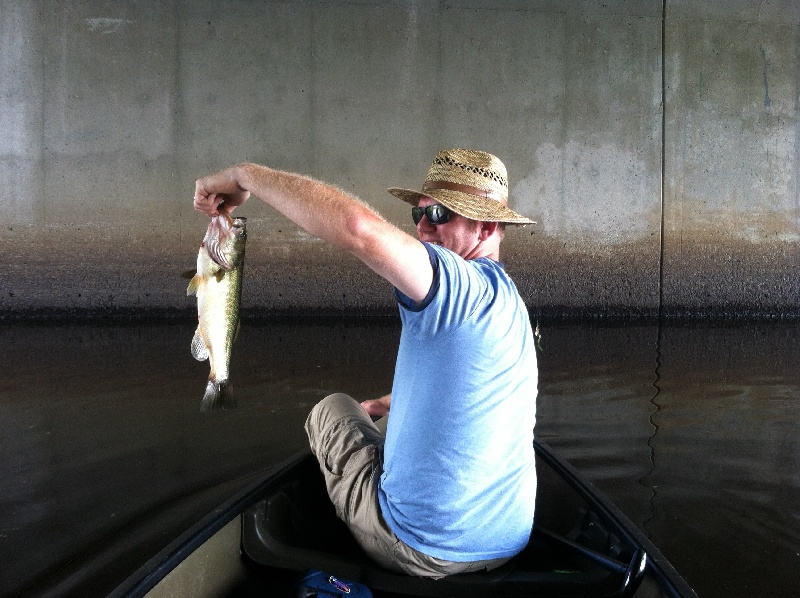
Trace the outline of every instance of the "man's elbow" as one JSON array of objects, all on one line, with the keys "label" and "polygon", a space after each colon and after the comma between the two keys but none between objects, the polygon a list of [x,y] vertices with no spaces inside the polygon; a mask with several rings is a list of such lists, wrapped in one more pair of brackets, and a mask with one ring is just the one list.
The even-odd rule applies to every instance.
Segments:
[{"label": "man's elbow", "polygon": [[385,230],[388,224],[381,216],[369,209],[364,210],[357,210],[346,221],[346,248],[358,257],[364,257],[373,254],[376,246],[380,244],[385,234]]}]

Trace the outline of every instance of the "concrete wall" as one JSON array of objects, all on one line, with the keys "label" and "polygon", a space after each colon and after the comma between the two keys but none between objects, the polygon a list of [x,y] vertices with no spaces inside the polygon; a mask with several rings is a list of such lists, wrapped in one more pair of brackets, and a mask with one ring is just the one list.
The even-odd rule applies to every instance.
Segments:
[{"label": "concrete wall", "polygon": [[[540,223],[508,231],[502,257],[529,305],[538,313],[611,315],[711,313],[800,314],[800,133],[797,122],[800,2],[649,0],[572,1],[542,0],[451,1],[413,0],[295,2],[219,1],[3,0],[0,4],[0,180],[2,196],[0,316],[188,313],[194,308],[179,273],[192,267],[207,221],[191,209],[194,178],[244,159],[306,173],[350,190],[411,232],[407,206],[385,193],[386,186],[420,186],[435,151],[445,147],[475,147],[498,154],[509,168],[513,207]],[[254,200],[241,210],[250,229],[243,304],[251,313],[276,311],[369,313],[393,310],[389,286],[353,259],[320,243]]]}]

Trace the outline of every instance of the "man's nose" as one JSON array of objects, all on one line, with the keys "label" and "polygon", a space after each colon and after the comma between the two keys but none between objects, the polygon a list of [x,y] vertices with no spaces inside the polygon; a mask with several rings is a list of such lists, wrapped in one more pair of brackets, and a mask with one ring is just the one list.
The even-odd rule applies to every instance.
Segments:
[{"label": "man's nose", "polygon": [[417,230],[420,231],[424,230],[427,231],[435,230],[435,225],[431,224],[428,219],[427,214],[423,213],[423,215],[421,219],[417,225]]}]

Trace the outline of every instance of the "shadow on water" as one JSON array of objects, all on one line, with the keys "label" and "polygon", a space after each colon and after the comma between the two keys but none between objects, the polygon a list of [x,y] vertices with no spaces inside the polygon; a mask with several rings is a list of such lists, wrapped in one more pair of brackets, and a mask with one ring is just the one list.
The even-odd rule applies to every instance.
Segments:
[{"label": "shadow on water", "polygon": [[[398,322],[391,318],[374,320],[245,322],[234,350],[232,376],[239,408],[233,412],[198,413],[208,367],[189,356],[192,324],[0,326],[0,353],[7,372],[0,382],[0,465],[4,482],[0,490],[0,583],[5,595],[104,595],[182,530],[256,475],[306,444],[302,424],[313,403],[332,391],[346,390],[358,398],[374,398],[389,390],[399,335]],[[637,522],[702,596],[800,595],[795,571],[800,563],[800,443],[796,423],[800,418],[800,322],[690,323],[665,321],[599,325],[543,322],[537,433],[576,466]]]}]

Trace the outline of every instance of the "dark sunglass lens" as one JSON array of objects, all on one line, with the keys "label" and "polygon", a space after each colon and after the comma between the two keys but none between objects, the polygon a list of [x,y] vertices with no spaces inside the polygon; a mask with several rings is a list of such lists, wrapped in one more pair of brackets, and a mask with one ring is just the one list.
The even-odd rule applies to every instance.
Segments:
[{"label": "dark sunglass lens", "polygon": [[451,212],[445,207],[439,204],[435,204],[423,208],[416,206],[412,208],[412,218],[415,224],[419,224],[422,219],[423,215],[426,215],[431,225],[438,225],[446,223],[449,220]]},{"label": "dark sunglass lens", "polygon": [[448,221],[450,213],[448,209],[439,204],[428,206],[427,211],[428,220],[433,224],[437,225],[446,223]]}]

